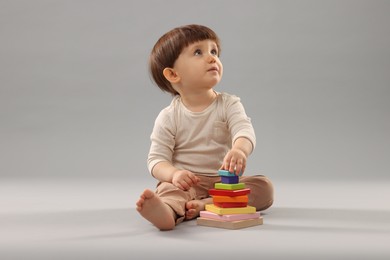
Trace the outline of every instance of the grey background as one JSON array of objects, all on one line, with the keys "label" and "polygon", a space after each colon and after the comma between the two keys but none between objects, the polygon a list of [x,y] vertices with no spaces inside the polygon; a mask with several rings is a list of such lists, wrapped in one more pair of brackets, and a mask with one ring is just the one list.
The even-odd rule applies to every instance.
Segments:
[{"label": "grey background", "polygon": [[[190,259],[202,257],[234,259],[245,256],[271,259],[389,259],[390,207],[389,173],[390,143],[390,85],[390,1],[306,1],[160,0],[124,1],[114,0],[34,0],[0,0],[0,259],[7,259],[109,259],[155,259],[160,256],[177,258],[178,254]],[[272,179],[275,187],[275,200],[272,207],[262,212],[264,225],[235,231],[197,226],[196,221],[185,221],[170,232],[160,232],[137,213],[135,203],[144,188],[153,188],[156,182],[147,172],[146,163],[150,135],[155,118],[161,109],[169,104],[171,97],[152,84],[147,71],[147,58],[154,43],[162,34],[174,27],[191,23],[198,23],[210,26],[218,33],[222,41],[223,80],[215,89],[240,96],[254,125],[259,144],[249,161],[247,174],[264,173]],[[240,242],[238,247],[222,247],[232,242],[231,237]]]},{"label": "grey background", "polygon": [[158,37],[174,27],[191,23],[205,24],[215,30],[221,38],[224,78],[215,90],[229,92],[240,96],[254,125],[258,140],[258,147],[249,160],[247,174],[263,173],[276,180],[374,180],[389,179],[390,131],[390,47],[390,1],[234,1],[230,0],[208,1],[150,1],[60,1],[14,1],[0,0],[0,177],[85,177],[132,178],[143,180],[151,178],[146,169],[146,158],[149,147],[149,136],[157,113],[170,102],[170,96],[161,92],[150,80],[147,69],[148,54]]}]

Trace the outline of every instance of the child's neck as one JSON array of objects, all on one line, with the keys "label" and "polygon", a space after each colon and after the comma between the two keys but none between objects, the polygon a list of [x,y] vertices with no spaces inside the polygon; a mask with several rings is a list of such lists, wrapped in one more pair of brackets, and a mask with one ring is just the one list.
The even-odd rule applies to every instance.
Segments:
[{"label": "child's neck", "polygon": [[217,93],[212,89],[209,90],[205,92],[189,93],[184,94],[184,93],[181,94],[181,98],[183,103],[186,107],[188,109],[193,112],[201,112],[204,110],[213,103],[217,96]]}]

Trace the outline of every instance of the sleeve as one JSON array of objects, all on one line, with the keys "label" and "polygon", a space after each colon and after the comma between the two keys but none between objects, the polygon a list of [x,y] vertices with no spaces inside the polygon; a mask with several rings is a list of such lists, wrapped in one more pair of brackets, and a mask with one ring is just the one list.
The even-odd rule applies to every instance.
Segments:
[{"label": "sleeve", "polygon": [[165,109],[160,112],[160,113],[156,119],[150,138],[151,144],[148,156],[147,163],[148,169],[151,174],[154,167],[158,163],[164,161],[172,162],[172,158],[175,144],[175,128],[173,122],[172,116],[170,116],[169,110]]},{"label": "sleeve", "polygon": [[256,139],[255,132],[253,126],[251,122],[251,118],[247,116],[244,107],[241,102],[239,97],[235,96],[232,96],[226,99],[226,109],[227,123],[231,133],[232,139],[232,145],[239,137],[244,137],[248,139],[252,144],[252,151],[256,148]]}]

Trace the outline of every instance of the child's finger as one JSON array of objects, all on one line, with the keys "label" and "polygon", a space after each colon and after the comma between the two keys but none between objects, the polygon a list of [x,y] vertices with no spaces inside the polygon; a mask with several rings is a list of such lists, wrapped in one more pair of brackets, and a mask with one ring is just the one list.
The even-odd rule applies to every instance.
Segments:
[{"label": "child's finger", "polygon": [[194,184],[196,184],[199,180],[199,178],[194,174],[192,173],[188,175],[189,181],[193,183]]},{"label": "child's finger", "polygon": [[243,164],[242,160],[238,160],[235,167],[235,172],[233,172],[237,175],[238,175],[243,172]]},{"label": "child's finger", "polygon": [[236,159],[234,158],[232,158],[229,165],[228,171],[234,173],[236,168]]}]

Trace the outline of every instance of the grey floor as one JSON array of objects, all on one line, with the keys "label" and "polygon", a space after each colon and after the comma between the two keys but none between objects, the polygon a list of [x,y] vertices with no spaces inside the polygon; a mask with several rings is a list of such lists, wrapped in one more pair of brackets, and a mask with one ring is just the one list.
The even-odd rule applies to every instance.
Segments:
[{"label": "grey floor", "polygon": [[174,257],[176,259],[197,259],[217,257],[221,259],[236,259],[241,256],[265,259],[390,259],[390,195],[389,182],[341,182],[337,183],[325,182],[275,182],[276,198],[274,206],[263,213],[264,225],[238,230],[229,230],[198,226],[195,221],[185,222],[172,231],[164,232],[159,231],[139,216],[134,204],[144,187],[153,187],[154,181],[136,181],[128,179],[109,180],[105,179],[90,180],[84,179],[4,179],[0,184],[0,259],[153,259]]}]

